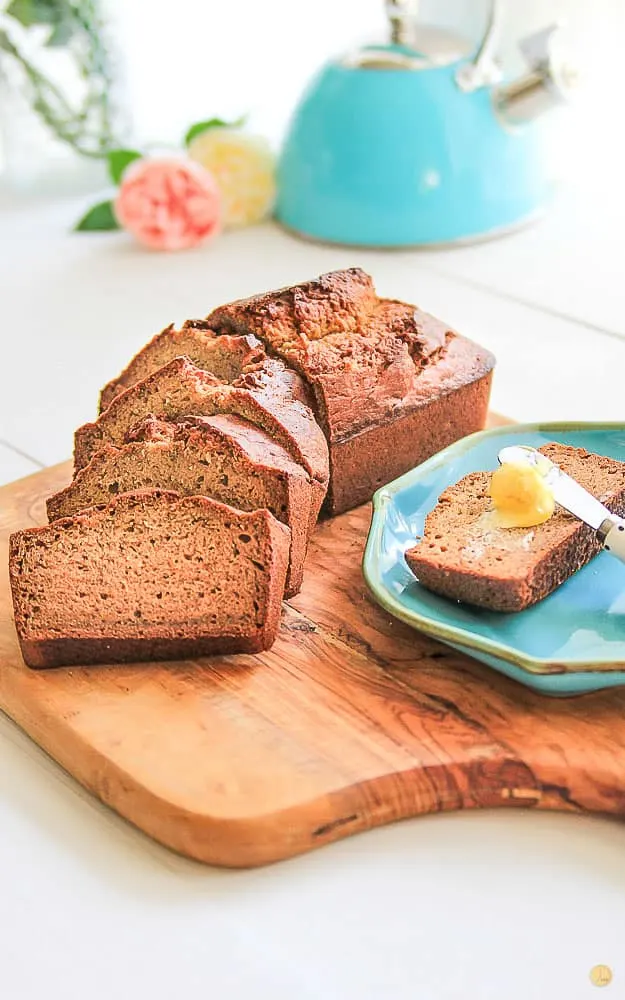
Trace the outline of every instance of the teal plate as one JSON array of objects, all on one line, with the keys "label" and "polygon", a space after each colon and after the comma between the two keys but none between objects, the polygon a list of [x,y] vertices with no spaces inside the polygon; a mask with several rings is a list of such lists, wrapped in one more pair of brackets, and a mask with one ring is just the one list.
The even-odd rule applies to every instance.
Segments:
[{"label": "teal plate", "polygon": [[496,469],[498,452],[503,446],[521,443],[537,447],[553,440],[625,461],[625,425],[544,423],[506,426],[468,436],[378,491],[374,497],[374,512],[364,557],[364,576],[377,601],[398,619],[538,691],[552,695],[573,695],[625,684],[625,565],[603,552],[547,598],[521,613],[505,614],[469,607],[432,594],[419,584],[405,562],[404,553],[422,532],[426,514],[434,507],[442,491],[470,472]]}]

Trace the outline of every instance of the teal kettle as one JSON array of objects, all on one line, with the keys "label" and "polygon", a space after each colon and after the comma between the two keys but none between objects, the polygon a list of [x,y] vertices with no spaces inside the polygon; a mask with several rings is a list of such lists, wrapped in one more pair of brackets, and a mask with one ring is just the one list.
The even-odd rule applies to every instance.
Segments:
[{"label": "teal kettle", "polygon": [[485,36],[477,47],[448,31],[419,24],[412,0],[393,0],[386,5],[390,21],[390,41],[386,44],[364,46],[325,66],[303,96],[289,125],[279,160],[276,217],[285,227],[303,236],[325,242],[376,248],[445,245],[505,233],[540,214],[549,199],[552,184],[546,161],[543,112],[567,101],[576,78],[573,69],[557,52],[557,26],[551,26],[519,43],[530,68],[521,79],[505,81],[495,59],[502,3],[492,0]]}]

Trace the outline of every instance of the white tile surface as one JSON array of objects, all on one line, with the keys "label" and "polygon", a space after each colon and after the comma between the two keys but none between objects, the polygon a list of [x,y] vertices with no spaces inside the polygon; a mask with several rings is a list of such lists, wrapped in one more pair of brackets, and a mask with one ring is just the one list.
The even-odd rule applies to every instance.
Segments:
[{"label": "white tile surface", "polygon": [[35,462],[31,459],[16,451],[11,447],[0,441],[0,486],[13,481],[24,477],[36,472],[42,467],[40,463]]},{"label": "white tile surface", "polygon": [[84,793],[10,723],[0,720],[3,766],[0,772],[2,991],[11,1000],[34,1000],[43,993],[52,1000],[168,1000],[198,996],[231,1000],[460,1000],[590,1000],[589,968],[605,961],[615,970],[614,988],[620,990],[624,974],[622,932],[625,921],[625,826],[606,820],[512,811],[426,817],[367,833],[292,861],[249,872],[216,871],[183,860],[152,843]]},{"label": "white tile surface", "polygon": [[[469,1000],[584,1000],[594,994],[587,972],[597,962],[608,962],[616,974],[609,996],[624,996],[625,826],[610,821],[512,811],[422,818],[354,838],[294,861],[251,872],[215,871],[185,862],[144,838],[87,795],[8,721],[0,716],[0,990],[7,1000],[110,1000],[171,1000],[182,996],[237,1000]],[[588,328],[585,320],[623,332],[615,293],[614,233],[602,266],[598,236],[589,257],[570,249],[562,275],[558,247],[582,238],[576,226],[556,222],[506,241],[452,254],[366,253],[307,245],[269,227],[225,237],[212,247],[174,256],[142,253],[120,236],[74,236],[66,232],[84,205],[79,201],[4,212],[0,230],[1,292],[0,437],[45,464],[68,457],[74,426],[94,416],[97,391],[147,338],[170,321],[205,313],[220,301],[304,278],[337,266],[359,264],[374,273],[381,293],[413,300],[494,349],[499,357],[493,406],[520,419],[622,419],[622,382],[625,342]],[[33,463],[0,446],[0,479],[33,472]],[[545,314],[544,305],[574,317],[568,321]],[[540,306],[518,304],[504,297],[511,292]]]},{"label": "white tile surface", "polygon": [[539,223],[505,240],[446,251],[438,255],[428,254],[428,263],[442,273],[467,280],[482,288],[499,291],[515,299],[541,307],[559,315],[572,318],[625,337],[625,310],[623,306],[623,244],[625,229],[625,199],[621,193],[624,162],[619,157],[620,175],[614,178],[614,164],[609,164],[611,174],[604,176],[603,165],[588,177],[582,186],[563,191],[557,198],[552,211]]}]

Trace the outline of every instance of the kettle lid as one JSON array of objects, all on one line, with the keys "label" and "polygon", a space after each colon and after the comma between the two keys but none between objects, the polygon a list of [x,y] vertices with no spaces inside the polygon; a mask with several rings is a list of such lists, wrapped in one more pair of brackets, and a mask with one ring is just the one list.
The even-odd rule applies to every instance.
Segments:
[{"label": "kettle lid", "polygon": [[342,61],[348,66],[377,69],[424,69],[445,66],[470,57],[474,47],[471,41],[447,29],[419,22],[417,16],[417,0],[386,0],[386,10],[390,25],[390,44],[365,46],[350,54]]},{"label": "kettle lid", "polygon": [[391,44],[367,45],[349,53],[340,61],[346,66],[375,69],[397,69],[420,70],[450,65],[464,59],[470,58],[474,50],[474,43],[460,35],[442,28],[421,24],[414,32],[410,45],[402,44]]}]

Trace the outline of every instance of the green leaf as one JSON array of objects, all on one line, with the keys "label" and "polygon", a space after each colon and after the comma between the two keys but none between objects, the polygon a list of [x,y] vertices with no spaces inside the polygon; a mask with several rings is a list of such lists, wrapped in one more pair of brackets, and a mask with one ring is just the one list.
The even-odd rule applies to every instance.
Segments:
[{"label": "green leaf", "polygon": [[112,201],[106,201],[98,204],[91,208],[75,226],[75,231],[106,231],[119,229],[120,227],[114,214]]},{"label": "green leaf", "polygon": [[53,25],[63,18],[63,5],[59,5],[58,0],[12,0],[6,10],[6,14],[12,17],[25,27],[30,27],[37,24]]},{"label": "green leaf", "polygon": [[196,136],[209,129],[217,127],[230,127],[234,128],[241,127],[245,122],[247,116],[242,116],[235,120],[230,122],[218,118],[214,118],[193,124],[188,130],[184,138],[184,143],[187,147]]},{"label": "green leaf", "polygon": [[66,46],[76,31],[76,24],[72,19],[65,18],[57,23],[54,27],[45,45],[51,48],[60,48]]},{"label": "green leaf", "polygon": [[142,159],[142,154],[136,150],[124,149],[117,149],[109,152],[107,156],[109,174],[114,184],[119,185],[123,174],[128,165],[138,159]]}]

